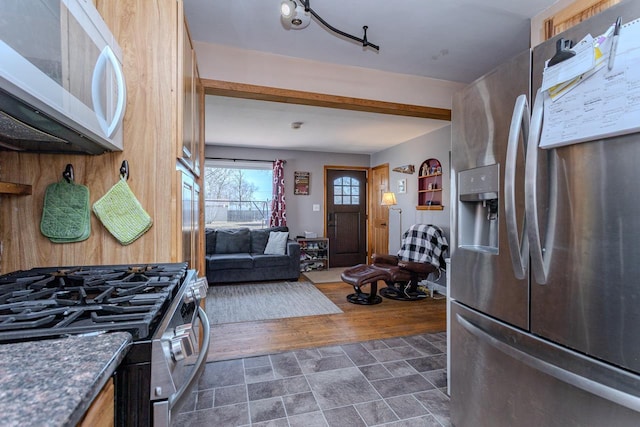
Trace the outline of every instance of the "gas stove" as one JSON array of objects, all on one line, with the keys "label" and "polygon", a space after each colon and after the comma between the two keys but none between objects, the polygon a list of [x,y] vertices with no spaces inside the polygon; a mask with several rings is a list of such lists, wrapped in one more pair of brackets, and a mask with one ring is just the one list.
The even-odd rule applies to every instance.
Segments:
[{"label": "gas stove", "polygon": [[115,331],[126,331],[132,335],[133,341],[122,363],[115,372],[116,426],[169,426],[172,414],[186,401],[203,370],[209,345],[209,322],[203,308],[208,286],[204,278],[197,279],[196,271],[187,269],[187,263],[155,264],[111,265],[64,267],[46,267],[14,272],[0,276],[0,344],[5,343],[86,334],[97,334]]},{"label": "gas stove", "polygon": [[19,271],[0,276],[0,342],[9,342],[58,336],[109,331],[129,331],[135,340],[147,338],[153,331],[167,305],[175,295],[187,270],[187,263],[169,264],[113,265],[36,268],[24,271]]}]

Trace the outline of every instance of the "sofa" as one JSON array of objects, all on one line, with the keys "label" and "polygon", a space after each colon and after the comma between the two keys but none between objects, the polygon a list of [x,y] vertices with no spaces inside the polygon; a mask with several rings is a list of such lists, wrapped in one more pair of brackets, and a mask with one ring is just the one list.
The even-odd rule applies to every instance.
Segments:
[{"label": "sofa", "polygon": [[288,227],[273,227],[265,229],[236,228],[232,229],[206,229],[206,251],[205,255],[206,275],[209,284],[248,282],[276,280],[298,280],[300,273],[300,247],[298,243],[288,238]]}]

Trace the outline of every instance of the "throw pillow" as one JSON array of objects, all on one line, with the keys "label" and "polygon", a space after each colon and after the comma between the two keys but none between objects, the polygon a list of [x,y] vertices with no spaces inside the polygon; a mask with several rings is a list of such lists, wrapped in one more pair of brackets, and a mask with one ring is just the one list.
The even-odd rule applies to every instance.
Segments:
[{"label": "throw pillow", "polygon": [[289,232],[275,232],[271,231],[264,252],[266,254],[284,255],[285,253],[288,236]]},{"label": "throw pillow", "polygon": [[262,229],[253,229],[250,231],[251,237],[251,252],[257,254],[263,254],[271,232],[272,231],[288,232],[288,227],[277,226],[279,227],[274,227]]},{"label": "throw pillow", "polygon": [[215,254],[222,254],[249,253],[250,249],[250,234],[248,228],[241,228],[239,229],[231,229],[217,230],[216,235],[216,239]]}]

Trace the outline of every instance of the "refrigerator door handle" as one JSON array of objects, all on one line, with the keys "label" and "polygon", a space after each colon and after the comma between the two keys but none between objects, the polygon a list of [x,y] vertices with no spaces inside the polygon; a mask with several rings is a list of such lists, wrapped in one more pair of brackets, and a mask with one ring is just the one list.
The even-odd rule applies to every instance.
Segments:
[{"label": "refrigerator door handle", "polygon": [[533,108],[525,164],[525,208],[527,233],[529,242],[532,268],[534,277],[537,283],[542,285],[547,283],[550,268],[556,225],[557,198],[556,155],[548,151],[549,157],[549,186],[548,190],[549,204],[547,230],[545,241],[545,247],[542,246],[538,214],[537,191],[538,155],[539,151],[538,146],[542,129],[543,117],[543,93],[538,89]]},{"label": "refrigerator door handle", "polygon": [[457,322],[470,333],[508,356],[517,360],[540,372],[544,373],[553,377],[560,381],[573,386],[594,395],[618,404],[640,413],[640,397],[625,392],[601,383],[567,370],[541,359],[531,355],[524,350],[519,349],[486,331],[471,321],[466,319],[461,314],[456,314]]},{"label": "refrigerator door handle", "polygon": [[[509,246],[514,274],[517,279],[524,279],[527,273],[529,250],[528,239],[525,238],[524,231],[522,241],[520,238],[520,233],[517,227],[517,217],[515,197],[516,167],[520,136],[522,136],[524,152],[526,153],[530,126],[529,109],[526,95],[523,94],[518,97],[515,104],[509,133],[506,156],[504,189],[505,193],[505,218],[507,233],[507,238]],[[525,217],[524,228],[526,231],[526,219]]]}]

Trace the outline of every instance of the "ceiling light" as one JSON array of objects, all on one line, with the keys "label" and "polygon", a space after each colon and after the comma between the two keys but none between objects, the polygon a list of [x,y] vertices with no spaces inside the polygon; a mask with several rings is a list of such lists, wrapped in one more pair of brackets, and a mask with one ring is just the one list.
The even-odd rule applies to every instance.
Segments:
[{"label": "ceiling light", "polygon": [[284,0],[281,4],[281,19],[287,29],[301,29],[305,28],[309,25],[311,18],[311,14],[300,0],[298,2],[290,0]]},{"label": "ceiling light", "polygon": [[311,14],[315,17],[318,22],[333,32],[345,37],[361,43],[363,47],[370,47],[376,50],[380,47],[367,41],[367,32],[368,26],[363,26],[363,37],[359,38],[335,28],[329,24],[310,7],[310,0],[297,0],[297,2],[292,0],[283,0],[281,3],[281,20],[287,29],[301,29],[307,27],[310,22]]},{"label": "ceiling light", "polygon": [[293,15],[296,8],[296,4],[294,1],[288,0],[284,0],[281,4],[281,16],[286,19],[290,19]]}]

